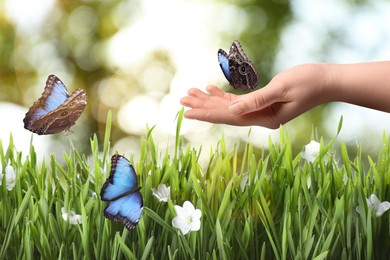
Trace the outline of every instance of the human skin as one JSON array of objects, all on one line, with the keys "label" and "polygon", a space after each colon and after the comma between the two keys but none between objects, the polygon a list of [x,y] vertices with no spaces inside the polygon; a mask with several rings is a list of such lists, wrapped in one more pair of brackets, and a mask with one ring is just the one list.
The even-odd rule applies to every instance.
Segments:
[{"label": "human skin", "polygon": [[293,67],[279,73],[264,87],[248,94],[238,95],[227,93],[214,86],[207,86],[208,94],[196,88],[189,89],[188,94],[180,100],[181,105],[191,108],[184,113],[185,118],[205,121],[213,123],[245,126],[256,125],[274,129],[298,116],[308,110],[324,103],[337,101],[349,103],[382,111],[390,112],[390,60],[380,62],[373,62],[349,64],[334,64],[330,63],[304,64]]}]

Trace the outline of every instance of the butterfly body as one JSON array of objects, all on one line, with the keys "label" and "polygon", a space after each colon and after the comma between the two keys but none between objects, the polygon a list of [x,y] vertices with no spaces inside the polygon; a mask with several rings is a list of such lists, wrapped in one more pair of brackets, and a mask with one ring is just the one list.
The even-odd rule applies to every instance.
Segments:
[{"label": "butterfly body", "polygon": [[220,49],[218,51],[218,58],[220,66],[226,78],[232,86],[236,89],[246,90],[251,89],[255,89],[258,83],[258,76],[254,67],[243,50],[240,43],[235,39],[230,48],[228,55],[224,50]]},{"label": "butterfly body", "polygon": [[137,176],[133,167],[127,159],[120,155],[113,155],[111,161],[111,170],[110,175],[104,184],[101,190],[101,201],[108,201],[109,203],[104,210],[104,215],[111,220],[122,222],[125,226],[129,230],[135,227],[140,219],[143,207],[143,200],[140,191],[141,187],[138,187],[138,183]]},{"label": "butterfly body", "polygon": [[81,89],[77,89],[70,95],[69,95],[65,86],[60,79],[54,75],[50,75],[46,82],[46,86],[42,95],[32,106],[26,114],[24,120],[24,127],[29,130],[40,135],[53,134],[59,133],[63,131],[67,131],[70,127],[74,125],[76,121],[80,116],[84,109],[87,103],[87,94],[85,90]]}]

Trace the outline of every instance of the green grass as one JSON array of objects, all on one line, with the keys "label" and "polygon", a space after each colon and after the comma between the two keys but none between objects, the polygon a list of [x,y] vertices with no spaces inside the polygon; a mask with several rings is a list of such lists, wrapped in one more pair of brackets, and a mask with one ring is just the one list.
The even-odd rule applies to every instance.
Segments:
[{"label": "green grass", "polygon": [[[122,224],[110,221],[103,216],[104,203],[100,200],[100,190],[110,170],[110,157],[114,151],[109,152],[110,124],[110,113],[108,117],[105,139],[100,145],[95,135],[90,141],[92,161],[71,146],[69,152],[64,154],[65,164],[60,165],[54,156],[48,156],[39,166],[33,145],[28,155],[23,155],[14,148],[11,136],[8,148],[2,147],[0,139],[0,161],[4,167],[10,162],[17,174],[15,188],[10,191],[6,189],[4,177],[0,190],[0,259],[64,259],[282,259],[387,259],[390,253],[390,224],[389,211],[380,217],[367,208],[366,198],[374,192],[381,200],[390,200],[390,141],[383,135],[383,146],[376,162],[369,157],[369,165],[363,167],[360,147],[356,158],[350,158],[346,147],[343,143],[336,154],[333,141],[326,145],[322,140],[320,155],[313,164],[301,159],[301,153],[293,155],[287,131],[281,129],[279,143],[269,140],[268,150],[260,151],[247,143],[242,154],[237,147],[231,150],[226,149],[226,141],[222,136],[215,150],[208,151],[210,157],[207,167],[201,167],[198,160],[200,152],[185,144],[179,134],[183,110],[178,117],[175,154],[170,154],[156,149],[152,128],[140,142],[139,161],[135,162],[130,158],[137,172],[144,201],[144,210],[139,224],[131,231],[126,230]],[[202,213],[200,230],[183,235],[170,224],[176,214],[173,205],[182,205],[185,200],[191,201]],[[157,202],[150,191],[161,183],[171,187],[171,199],[166,203]],[[62,219],[61,207],[82,215],[82,224],[72,225]],[[241,184],[245,179],[247,184],[242,192]],[[310,177],[311,185],[309,189],[306,180]],[[343,182],[344,175],[348,176],[347,183]],[[355,210],[359,207],[360,214]]]}]

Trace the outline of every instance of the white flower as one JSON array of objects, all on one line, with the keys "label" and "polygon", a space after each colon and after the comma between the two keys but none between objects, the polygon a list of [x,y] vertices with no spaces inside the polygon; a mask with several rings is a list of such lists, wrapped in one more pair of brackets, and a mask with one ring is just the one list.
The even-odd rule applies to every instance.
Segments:
[{"label": "white flower", "polygon": [[167,202],[170,197],[170,187],[168,187],[164,184],[159,184],[157,188],[157,190],[154,188],[152,188],[152,192],[154,196],[158,199],[159,202]]},{"label": "white flower", "polygon": [[317,142],[312,140],[310,143],[305,146],[305,150],[302,155],[302,158],[308,161],[313,163],[318,156],[320,151],[320,144]]},{"label": "white flower", "polygon": [[9,191],[13,189],[15,185],[16,175],[14,169],[11,165],[8,165],[5,169],[6,182],[7,188]]},{"label": "white flower", "polygon": [[367,204],[369,209],[374,209],[376,212],[376,216],[379,217],[385,213],[390,207],[390,203],[387,201],[381,202],[375,194],[371,194],[369,198],[365,199],[367,200]]},{"label": "white flower", "polygon": [[[5,174],[6,182],[6,186],[9,191],[13,189],[15,185],[16,177],[15,171],[13,167],[9,164],[9,165],[5,167]],[[2,181],[4,174],[1,173],[1,170],[0,173],[0,185],[2,185]]]},{"label": "white flower", "polygon": [[69,223],[73,225],[77,224],[81,224],[82,222],[82,216],[78,214],[77,214],[72,210],[71,209],[68,215],[68,213],[64,207],[61,208],[62,213],[62,217],[65,221],[69,221]]},{"label": "white flower", "polygon": [[188,201],[184,201],[183,207],[181,207],[177,205],[174,206],[177,216],[172,220],[172,225],[177,228],[179,228],[184,235],[191,231],[197,231],[200,229],[201,221],[200,223],[200,218],[202,214],[201,210],[197,209],[195,209],[192,203]]}]

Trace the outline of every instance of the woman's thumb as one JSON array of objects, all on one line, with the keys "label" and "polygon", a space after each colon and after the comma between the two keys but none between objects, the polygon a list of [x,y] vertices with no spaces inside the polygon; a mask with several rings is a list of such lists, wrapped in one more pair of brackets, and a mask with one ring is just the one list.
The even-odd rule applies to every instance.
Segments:
[{"label": "woman's thumb", "polygon": [[274,102],[272,98],[272,92],[270,92],[270,88],[265,87],[263,88],[258,90],[250,93],[248,94],[242,95],[237,99],[229,106],[229,110],[232,114],[239,115],[245,114],[260,110],[270,105]]}]

